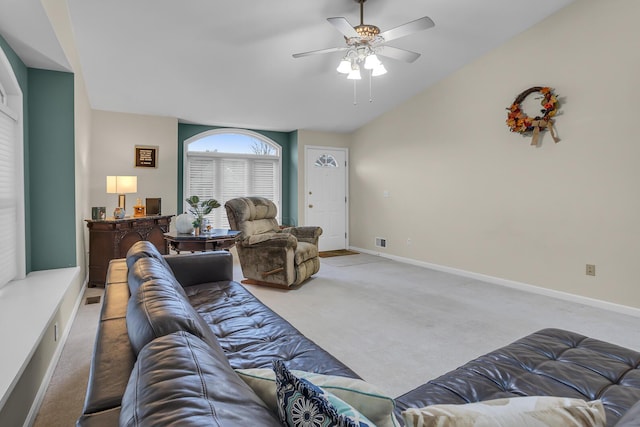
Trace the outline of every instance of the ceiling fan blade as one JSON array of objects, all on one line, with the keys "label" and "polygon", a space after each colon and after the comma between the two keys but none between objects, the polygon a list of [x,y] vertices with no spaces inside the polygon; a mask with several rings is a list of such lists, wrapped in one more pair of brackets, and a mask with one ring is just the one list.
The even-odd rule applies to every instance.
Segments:
[{"label": "ceiling fan blade", "polygon": [[403,49],[384,45],[379,55],[387,57],[401,61],[411,63],[418,59],[421,55],[421,54],[411,51]]},{"label": "ceiling fan blade", "polygon": [[312,51],[300,53],[293,54],[293,58],[298,58],[312,55],[330,53],[335,52],[344,51],[348,49],[348,47],[336,47],[334,48],[330,48]]},{"label": "ceiling fan blade", "polygon": [[350,38],[355,37],[359,37],[359,35],[354,28],[345,17],[333,17],[331,18],[327,18],[327,21],[333,25],[339,31],[346,37]]},{"label": "ceiling fan blade", "polygon": [[428,17],[426,16],[383,32],[380,34],[386,42],[413,34],[413,33],[431,28],[435,26],[435,23]]}]

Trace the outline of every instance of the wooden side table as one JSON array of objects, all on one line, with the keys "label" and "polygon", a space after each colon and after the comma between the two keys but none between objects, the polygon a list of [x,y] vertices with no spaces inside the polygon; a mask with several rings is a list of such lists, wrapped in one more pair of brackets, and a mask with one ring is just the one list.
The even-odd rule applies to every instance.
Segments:
[{"label": "wooden side table", "polygon": [[228,250],[234,246],[236,238],[240,233],[240,231],[220,229],[212,229],[211,231],[199,234],[198,236],[192,234],[170,233],[164,233],[164,238],[173,250],[178,254],[182,251],[188,251],[192,252],[199,251],[203,251]]},{"label": "wooden side table", "polygon": [[144,240],[152,242],[158,249],[161,254],[168,254],[167,244],[164,238],[164,233],[168,232],[172,215],[157,216],[127,217],[122,219],[108,218],[104,220],[86,220],[89,231],[89,286],[93,287],[97,285],[104,286],[108,267],[110,259],[123,258],[132,245],[138,241]]}]

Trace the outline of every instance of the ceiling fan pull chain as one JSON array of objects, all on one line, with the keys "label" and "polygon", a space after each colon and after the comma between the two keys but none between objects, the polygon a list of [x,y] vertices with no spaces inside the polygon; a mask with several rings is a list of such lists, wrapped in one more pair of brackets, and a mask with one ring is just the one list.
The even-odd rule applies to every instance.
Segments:
[{"label": "ceiling fan pull chain", "polygon": [[357,80],[354,79],[353,82],[353,88],[354,86],[353,95],[353,105],[356,106],[357,104],[357,93],[356,84]]},{"label": "ceiling fan pull chain", "polygon": [[372,95],[372,77],[373,70],[370,70],[369,81],[369,101],[371,104],[373,100]]}]

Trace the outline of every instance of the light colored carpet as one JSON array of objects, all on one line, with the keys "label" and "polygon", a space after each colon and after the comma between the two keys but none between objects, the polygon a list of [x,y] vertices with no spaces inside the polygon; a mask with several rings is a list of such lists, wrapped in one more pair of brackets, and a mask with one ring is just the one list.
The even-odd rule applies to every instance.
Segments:
[{"label": "light colored carpet", "polygon": [[[74,426],[76,420],[82,412],[86,390],[93,347],[98,324],[99,314],[102,304],[103,288],[87,288],[73,323],[61,355],[34,423],[33,427],[65,427]],[[85,304],[87,297],[100,297],[100,303],[90,304]]]},{"label": "light colored carpet", "polygon": [[[289,291],[250,285],[245,286],[267,305],[288,320],[302,332],[354,370],[366,380],[381,387],[393,396],[398,396],[474,358],[540,329],[550,327],[566,329],[635,349],[640,351],[640,332],[638,318],[584,305],[516,290],[442,272],[404,264],[367,254],[322,259],[320,273],[298,289]],[[236,277],[242,273],[237,268]]]},{"label": "light colored carpet", "polygon": [[[409,265],[366,254],[348,256],[327,258],[321,260],[321,270],[316,276],[296,290],[284,290],[256,285],[246,285],[247,289],[309,337],[350,367],[366,380],[397,396],[474,358],[542,328],[553,327],[568,329],[640,351],[640,332],[638,318],[592,307],[520,291],[446,273]],[[81,307],[36,421],[35,426],[72,426],[81,412],[98,315],[99,305]],[[243,278],[237,261],[234,267],[235,281]]]}]

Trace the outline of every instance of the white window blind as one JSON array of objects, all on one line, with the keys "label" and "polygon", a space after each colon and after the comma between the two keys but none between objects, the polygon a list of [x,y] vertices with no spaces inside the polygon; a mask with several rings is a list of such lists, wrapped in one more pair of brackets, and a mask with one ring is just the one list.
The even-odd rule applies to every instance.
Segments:
[{"label": "white window blind", "polygon": [[0,288],[17,276],[17,231],[18,227],[17,214],[16,173],[15,164],[16,148],[15,121],[0,108],[0,233],[3,237],[3,249],[0,253]]},{"label": "white window blind", "polygon": [[255,196],[265,197],[278,203],[279,199],[278,177],[279,165],[279,158],[274,156],[258,156],[225,154],[218,154],[197,152],[193,153],[187,152],[187,178],[185,198],[196,195],[203,199],[215,198],[221,204],[221,208],[215,209],[208,219],[214,228],[228,229],[229,225],[224,204],[228,200],[238,197]]},{"label": "white window blind", "polygon": [[212,159],[195,158],[190,160],[189,164],[190,174],[189,172],[190,184],[190,192],[188,196],[195,195],[207,199],[213,197],[213,190],[212,183],[214,182],[216,175],[216,162]]},{"label": "white window blind", "polygon": [[271,200],[275,200],[276,198],[277,179],[276,172],[276,163],[272,161],[256,160],[253,164],[253,173],[254,179],[252,180],[253,186],[252,193],[260,195]]}]

